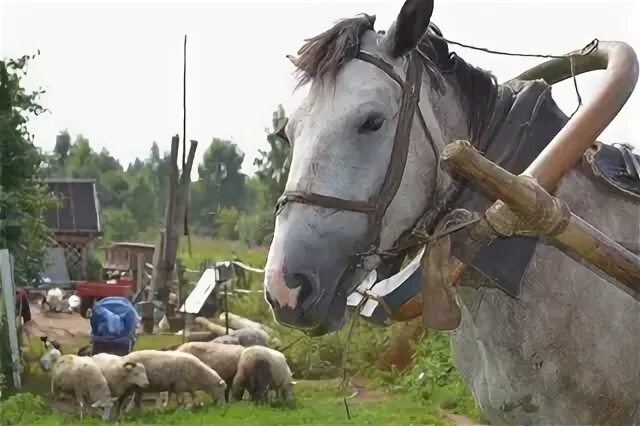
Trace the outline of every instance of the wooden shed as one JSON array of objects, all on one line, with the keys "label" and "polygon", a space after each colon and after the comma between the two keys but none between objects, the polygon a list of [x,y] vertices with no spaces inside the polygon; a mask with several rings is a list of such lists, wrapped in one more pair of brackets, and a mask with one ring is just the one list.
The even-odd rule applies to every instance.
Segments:
[{"label": "wooden shed", "polygon": [[137,264],[137,254],[143,254],[145,263],[152,263],[155,246],[148,244],[133,242],[117,242],[104,247],[105,253],[105,261],[103,265],[103,270],[122,271],[135,271]]},{"label": "wooden shed", "polygon": [[54,246],[63,247],[68,270],[72,280],[82,280],[87,278],[89,259],[93,250],[95,239],[103,235],[100,222],[100,210],[95,179],[57,178],[43,179],[42,183],[48,187],[49,191],[59,198],[61,202],[59,206],[48,209],[44,215],[46,225],[54,234]]}]

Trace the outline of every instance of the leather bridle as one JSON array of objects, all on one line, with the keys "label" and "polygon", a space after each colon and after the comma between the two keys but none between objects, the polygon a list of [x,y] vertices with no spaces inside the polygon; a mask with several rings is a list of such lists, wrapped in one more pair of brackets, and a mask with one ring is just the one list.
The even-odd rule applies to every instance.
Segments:
[{"label": "leather bridle", "polygon": [[[408,54],[406,76],[404,80],[396,73],[392,65],[379,57],[361,50],[354,58],[375,65],[401,86],[402,94],[390,160],[383,182],[377,194],[367,200],[349,200],[311,192],[285,191],[278,201],[276,208],[276,216],[280,213],[286,204],[292,202],[317,206],[340,211],[358,212],[368,216],[368,228],[361,252],[356,254],[356,263],[361,264],[364,257],[372,255],[380,255],[379,246],[383,219],[387,209],[398,191],[406,165],[414,116],[417,116],[420,125],[435,155],[436,165],[434,169],[436,173],[431,200],[435,202],[434,197],[437,188],[439,163],[439,153],[428,129],[419,105],[424,55],[417,48]],[[403,253],[408,249],[421,245],[420,238],[414,238],[399,245],[399,241],[394,245],[393,256]],[[410,234],[413,236],[418,227],[424,227],[424,214]]]}]

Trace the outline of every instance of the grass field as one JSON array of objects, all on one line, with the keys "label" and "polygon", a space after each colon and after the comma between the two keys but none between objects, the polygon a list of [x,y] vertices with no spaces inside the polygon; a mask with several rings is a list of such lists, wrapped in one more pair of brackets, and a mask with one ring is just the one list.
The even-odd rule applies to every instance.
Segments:
[{"label": "grass field", "polygon": [[[337,381],[329,381],[297,382],[295,402],[285,406],[276,402],[266,406],[257,406],[247,401],[216,407],[206,405],[192,410],[170,408],[163,411],[147,409],[141,412],[126,415],[118,420],[118,425],[252,425],[267,426],[315,424],[320,425],[434,425],[442,425],[451,424],[444,412],[430,404],[421,403],[408,395],[376,393],[373,397],[353,398],[348,400],[350,419],[348,419],[343,397],[337,390]],[[104,424],[98,417],[86,418],[81,423],[78,418],[69,414],[51,413],[44,409],[23,413],[19,424],[35,424],[46,426],[71,424],[86,425]]]},{"label": "grass field", "polygon": [[[262,426],[314,424],[331,425],[349,424],[354,425],[443,425],[451,423],[441,408],[441,396],[428,399],[416,398],[415,394],[399,389],[395,391],[385,391],[376,388],[374,380],[357,379],[357,383],[365,384],[356,397],[348,399],[349,420],[343,397],[353,391],[340,392],[338,379],[327,380],[299,381],[295,389],[295,401],[285,406],[276,402],[268,406],[257,406],[247,401],[218,407],[206,406],[191,410],[171,408],[161,411],[150,408],[136,413],[128,414],[118,420],[118,425],[202,425],[217,424],[234,425],[257,424]],[[41,402],[29,396],[24,402],[14,404],[10,409],[6,406],[1,425],[32,424],[47,426],[71,424],[92,425],[103,424],[98,417],[85,418],[82,422],[72,413],[52,412]],[[49,379],[47,374],[39,370],[34,363],[27,368],[24,391],[46,398],[49,388]],[[160,348],[180,343],[181,336],[161,335],[157,336],[140,336],[135,349]],[[39,339],[32,339],[28,345],[30,357],[36,360],[41,351]],[[88,341],[81,337],[72,344],[63,347],[64,352],[73,353]]]}]

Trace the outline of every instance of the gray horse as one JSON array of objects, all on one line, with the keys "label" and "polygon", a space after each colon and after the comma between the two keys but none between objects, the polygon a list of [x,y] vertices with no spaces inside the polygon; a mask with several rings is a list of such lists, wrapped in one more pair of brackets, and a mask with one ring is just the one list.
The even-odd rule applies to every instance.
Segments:
[{"label": "gray horse", "polygon": [[[319,335],[338,329],[344,322],[347,297],[371,270],[402,261],[367,255],[388,251],[417,223],[433,228],[434,220],[456,207],[481,212],[493,202],[480,189],[438,166],[438,155],[451,140],[466,139],[493,161],[515,174],[522,172],[568,120],[551,98],[551,88],[541,80],[498,85],[492,75],[468,64],[450,51],[438,28],[431,24],[432,0],[407,0],[389,31],[375,32],[374,17],[366,15],[338,22],[334,27],[307,42],[293,61],[299,70],[301,84],[311,83],[309,95],[292,116],[285,130],[294,150],[284,198],[280,204],[265,274],[265,295],[279,322]],[[489,280],[475,268],[461,277],[457,289],[463,320],[452,336],[454,360],[482,410],[493,424],[632,424],[640,421],[640,303],[558,249],[531,237],[512,237],[487,248],[476,265],[493,277]],[[571,210],[617,241],[638,240],[640,208],[638,201],[622,195],[597,182],[583,162],[564,176],[554,193],[567,202]],[[409,128],[406,158],[396,184],[387,176],[393,165],[403,126]],[[452,238],[452,253],[464,261],[468,237],[462,232]],[[406,108],[418,98],[416,108]]]}]

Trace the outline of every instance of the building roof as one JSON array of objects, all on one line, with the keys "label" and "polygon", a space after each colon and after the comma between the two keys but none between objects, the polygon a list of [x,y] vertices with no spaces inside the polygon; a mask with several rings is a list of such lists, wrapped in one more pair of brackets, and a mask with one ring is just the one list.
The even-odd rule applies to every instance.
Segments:
[{"label": "building roof", "polygon": [[60,198],[62,202],[59,206],[48,209],[44,215],[46,225],[53,231],[57,233],[69,233],[101,235],[99,212],[99,203],[94,179],[52,178],[41,181],[48,186],[49,191]]}]

